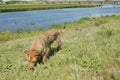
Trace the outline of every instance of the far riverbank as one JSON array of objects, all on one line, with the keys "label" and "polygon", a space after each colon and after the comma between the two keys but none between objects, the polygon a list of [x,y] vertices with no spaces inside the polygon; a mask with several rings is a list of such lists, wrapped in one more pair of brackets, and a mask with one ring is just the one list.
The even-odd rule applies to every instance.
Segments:
[{"label": "far riverbank", "polygon": [[41,10],[52,9],[56,9],[69,8],[83,8],[94,7],[101,6],[101,4],[97,3],[93,3],[89,4],[87,3],[83,4],[79,4],[75,3],[76,4],[8,4],[0,5],[0,12],[14,12],[23,11],[36,10]]}]

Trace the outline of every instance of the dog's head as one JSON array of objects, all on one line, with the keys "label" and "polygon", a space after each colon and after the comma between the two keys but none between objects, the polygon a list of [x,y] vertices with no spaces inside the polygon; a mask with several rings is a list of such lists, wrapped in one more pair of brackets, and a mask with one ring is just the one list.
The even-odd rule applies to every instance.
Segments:
[{"label": "dog's head", "polygon": [[40,52],[36,50],[27,50],[23,52],[26,53],[28,57],[29,66],[32,70],[33,69],[37,62],[37,60],[40,54]]}]

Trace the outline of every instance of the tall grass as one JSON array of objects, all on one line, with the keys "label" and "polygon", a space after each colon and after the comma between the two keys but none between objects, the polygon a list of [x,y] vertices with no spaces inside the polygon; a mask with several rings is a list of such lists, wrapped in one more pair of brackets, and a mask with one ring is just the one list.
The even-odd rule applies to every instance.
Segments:
[{"label": "tall grass", "polygon": [[[120,45],[119,40],[120,42],[120,26],[119,28],[120,22],[120,16],[112,16],[110,17],[103,17],[96,19],[87,19],[85,18],[81,21],[70,23],[64,24],[66,27],[66,31],[63,36],[62,39],[62,49],[58,52],[54,52],[54,55],[50,56],[50,58],[46,63],[42,64],[38,64],[33,71],[29,70],[28,65],[27,57],[23,52],[30,47],[32,42],[38,34],[35,35],[13,40],[7,41],[1,44],[0,49],[0,80],[51,80],[119,80],[120,78],[120,48],[119,50]],[[54,48],[56,44],[52,44],[52,48]],[[96,21],[98,24],[99,22],[103,24],[96,25]],[[45,30],[43,33],[46,32]]]},{"label": "tall grass", "polygon": [[0,32],[0,42],[3,42],[13,40],[20,39],[21,38],[33,36],[43,33],[45,30],[40,28],[41,29],[34,30],[30,29],[24,30],[25,29],[20,29],[15,32],[6,31],[4,32]]}]

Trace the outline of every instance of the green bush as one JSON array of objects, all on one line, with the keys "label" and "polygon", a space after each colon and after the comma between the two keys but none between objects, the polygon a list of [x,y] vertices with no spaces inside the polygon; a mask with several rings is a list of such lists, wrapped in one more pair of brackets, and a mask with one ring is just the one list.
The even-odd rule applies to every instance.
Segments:
[{"label": "green bush", "polygon": [[104,24],[108,22],[107,20],[99,19],[101,18],[97,19],[95,17],[94,21],[95,19],[95,25],[97,26],[101,26],[99,25]]},{"label": "green bush", "polygon": [[91,18],[87,17],[82,18],[80,21],[79,19],[79,23],[84,23],[91,20]]},{"label": "green bush", "polygon": [[8,41],[14,38],[14,36],[12,32],[7,31],[5,32],[0,32],[0,41]]},{"label": "green bush", "polygon": [[115,34],[115,29],[111,27],[107,26],[109,27],[106,27],[104,28],[106,32],[106,35],[109,37]]},{"label": "green bush", "polygon": [[101,29],[103,30],[100,32],[104,37],[109,37],[114,35],[117,31],[116,32],[115,28],[109,26],[105,26]]}]

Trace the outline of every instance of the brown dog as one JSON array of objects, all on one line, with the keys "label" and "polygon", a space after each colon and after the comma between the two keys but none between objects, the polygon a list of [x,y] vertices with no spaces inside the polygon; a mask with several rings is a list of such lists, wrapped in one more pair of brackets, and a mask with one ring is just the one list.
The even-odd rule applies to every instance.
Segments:
[{"label": "brown dog", "polygon": [[60,31],[62,32],[55,30],[57,29],[54,29],[50,30],[46,33],[43,35],[38,36],[33,43],[31,48],[29,48],[31,49],[24,52],[28,55],[29,66],[32,70],[38,61],[40,62],[41,61],[45,62],[49,54],[49,50],[51,49],[51,45],[55,40],[57,44],[58,45],[57,50],[59,50],[61,46],[61,33],[65,30]]}]

